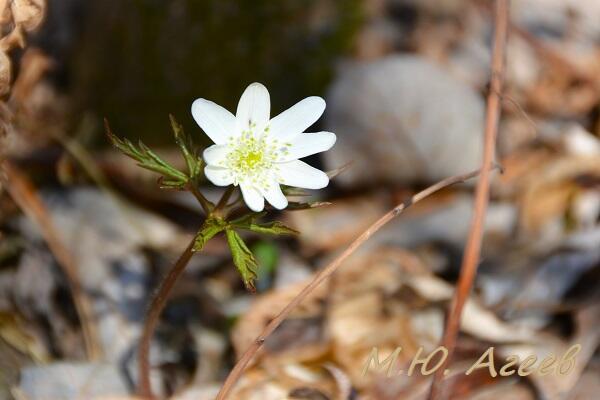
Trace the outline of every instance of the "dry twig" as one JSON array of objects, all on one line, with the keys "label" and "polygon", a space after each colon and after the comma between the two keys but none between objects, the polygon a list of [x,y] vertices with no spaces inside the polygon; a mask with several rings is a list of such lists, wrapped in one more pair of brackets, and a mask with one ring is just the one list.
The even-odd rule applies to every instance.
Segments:
[{"label": "dry twig", "polygon": [[[438,395],[442,395],[441,384],[447,364],[451,358],[455,347],[463,308],[472,288],[479,261],[482,243],[484,218],[489,200],[490,170],[484,167],[476,187],[474,213],[463,257],[460,274],[455,295],[450,305],[450,312],[446,324],[442,345],[448,352],[441,366],[436,370],[429,395],[429,400],[436,399]],[[495,11],[495,28],[492,58],[491,84],[487,100],[486,118],[483,159],[482,166],[490,165],[494,160],[496,139],[500,114],[501,93],[504,75],[504,63],[506,45],[508,33],[509,7],[509,0],[497,0]]]},{"label": "dry twig", "polygon": [[399,204],[376,221],[358,237],[333,261],[317,273],[314,277],[291,302],[290,302],[272,319],[239,359],[227,378],[215,400],[224,400],[241,376],[248,364],[262,346],[267,337],[284,321],[293,309],[297,306],[316,288],[324,281],[331,276],[348,257],[382,227],[409,207],[436,192],[451,185],[462,182],[478,175],[480,171],[478,170],[467,174],[450,177],[439,182],[416,194],[406,202]]}]

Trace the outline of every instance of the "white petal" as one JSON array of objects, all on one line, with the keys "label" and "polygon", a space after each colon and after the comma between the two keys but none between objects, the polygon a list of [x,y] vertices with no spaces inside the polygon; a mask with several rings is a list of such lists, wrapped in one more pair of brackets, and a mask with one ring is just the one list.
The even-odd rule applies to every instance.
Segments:
[{"label": "white petal", "polygon": [[303,132],[320,118],[325,109],[325,101],[319,97],[314,96],[306,98],[280,114],[270,121],[270,133],[279,140],[288,140]]},{"label": "white petal", "polygon": [[285,145],[285,144],[280,147],[280,156],[277,161],[289,161],[299,159],[311,155],[329,150],[336,143],[336,134],[329,132],[318,132],[316,133],[304,133],[297,136],[289,142],[290,146]]},{"label": "white petal", "polygon": [[241,132],[248,129],[251,124],[255,124],[260,130],[268,123],[270,114],[270,98],[269,93],[266,87],[259,83],[253,83],[247,87],[247,88],[242,95],[238,104],[236,115],[236,120],[238,131]]},{"label": "white petal", "polygon": [[288,202],[282,191],[278,182],[272,181],[268,188],[262,188],[261,192],[265,199],[275,208],[280,210],[286,208],[288,204]]},{"label": "white petal", "polygon": [[264,199],[261,193],[256,189],[252,186],[243,184],[240,184],[241,192],[242,190],[243,199],[250,209],[256,212],[261,212],[264,208]]},{"label": "white petal", "polygon": [[191,110],[193,117],[198,124],[215,144],[223,144],[227,142],[228,137],[236,134],[235,127],[235,117],[229,111],[215,103],[204,99],[200,98],[195,100],[192,104]]},{"label": "white petal", "polygon": [[330,180],[324,172],[298,160],[292,161],[278,164],[279,170],[279,182],[286,185],[300,188],[313,189],[320,189],[326,187]]},{"label": "white petal", "polygon": [[229,145],[212,145],[204,150],[203,155],[205,162],[209,165],[215,166],[219,166],[224,167],[223,163],[226,159],[227,155],[230,151]]},{"label": "white petal", "polygon": [[205,167],[204,171],[207,178],[214,184],[218,186],[227,186],[232,184],[234,180],[232,175],[228,169],[219,167],[211,166],[210,165]]}]

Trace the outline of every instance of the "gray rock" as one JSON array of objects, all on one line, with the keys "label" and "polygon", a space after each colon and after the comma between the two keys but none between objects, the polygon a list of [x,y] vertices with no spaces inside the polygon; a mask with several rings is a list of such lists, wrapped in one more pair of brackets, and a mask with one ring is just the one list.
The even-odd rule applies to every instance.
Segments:
[{"label": "gray rock", "polygon": [[560,37],[568,33],[572,26],[577,26],[578,41],[583,41],[589,44],[600,38],[600,26],[597,22],[600,18],[600,3],[596,0],[515,0],[512,5],[512,14],[516,23],[521,26],[531,30],[537,35],[549,39]]},{"label": "gray rock", "polygon": [[[105,359],[112,362],[118,362],[136,342],[140,333],[142,319],[145,312],[150,279],[149,273],[149,261],[142,251],[142,247],[152,248],[160,250],[181,247],[188,239],[178,228],[167,220],[93,188],[79,188],[66,191],[49,191],[41,193],[59,235],[74,258],[82,285],[92,299],[94,312]],[[44,311],[44,304],[49,304],[55,281],[43,276],[49,274],[48,269],[39,268],[45,264],[30,251],[22,258],[19,270],[20,283],[16,286],[19,302],[35,304],[38,311]],[[42,242],[37,227],[24,217],[20,222],[21,232],[32,242]],[[34,283],[35,292],[29,287]]]},{"label": "gray rock", "polygon": [[57,363],[45,366],[24,368],[21,373],[20,390],[29,400],[50,400],[90,399],[99,396],[107,396],[128,395],[128,388],[116,365],[95,363]]},{"label": "gray rock", "polygon": [[352,167],[337,178],[343,184],[350,185],[378,181],[401,183],[435,181],[450,175],[462,173],[475,169],[480,164],[483,130],[484,100],[469,86],[455,79],[441,67],[419,57],[395,55],[372,63],[358,63],[345,67],[330,89],[328,97],[327,129],[338,134],[338,141],[332,150],[325,153],[325,162],[330,169],[352,161]]}]

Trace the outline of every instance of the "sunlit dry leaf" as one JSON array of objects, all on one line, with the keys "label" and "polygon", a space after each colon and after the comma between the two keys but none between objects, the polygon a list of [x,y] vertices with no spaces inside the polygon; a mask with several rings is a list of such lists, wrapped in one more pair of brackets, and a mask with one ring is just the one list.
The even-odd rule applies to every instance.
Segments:
[{"label": "sunlit dry leaf", "polygon": [[23,353],[28,355],[38,362],[46,362],[49,360],[49,356],[46,350],[40,340],[29,332],[27,330],[23,323],[14,315],[8,312],[0,312],[0,337],[9,344],[9,345]]},{"label": "sunlit dry leaf", "polygon": [[554,399],[567,398],[569,393],[573,390],[589,362],[590,362],[600,343],[600,306],[592,305],[577,312],[576,325],[576,332],[570,340],[564,341],[555,338],[538,335],[536,343],[526,347],[513,349],[509,346],[505,349],[504,354],[520,354],[522,360],[528,355],[533,354],[538,355],[540,360],[551,353],[560,357],[564,356],[573,345],[580,345],[581,349],[576,355],[572,368],[565,374],[557,373],[545,375],[533,374],[529,376],[546,399]]},{"label": "sunlit dry leaf", "polygon": [[561,222],[576,204],[584,186],[580,181],[583,176],[593,179],[600,176],[600,159],[595,152],[596,139],[590,135],[582,139],[581,134],[575,137],[571,134],[563,143],[558,143],[566,149],[560,152],[544,149],[526,150],[515,153],[502,161],[505,171],[495,182],[494,190],[502,196],[516,197],[520,210],[520,226],[525,233],[532,234],[544,233],[544,227],[551,222]]},{"label": "sunlit dry leaf", "polygon": [[[479,302],[474,299],[469,299],[465,306],[461,324],[461,330],[478,338],[492,342],[531,341],[535,334],[524,326],[518,326],[502,321],[492,312],[484,308]],[[443,280],[432,275],[410,276],[407,283],[419,294],[432,301],[450,300],[453,293],[453,287]]]},{"label": "sunlit dry leaf", "polygon": [[52,64],[51,60],[41,50],[33,48],[29,48],[24,53],[21,60],[19,73],[14,83],[11,95],[11,100],[14,100],[21,104],[25,104],[32,97],[32,93]]},{"label": "sunlit dry leaf", "polygon": [[521,194],[521,210],[522,216],[521,225],[527,232],[536,232],[543,228],[546,223],[564,217],[575,199],[580,185],[575,181],[580,176],[600,176],[600,158],[595,156],[578,156],[576,157],[557,157],[526,179],[528,183]]},{"label": "sunlit dry leaf", "polygon": [[5,24],[9,23],[11,21],[12,17],[11,11],[9,6],[10,0],[0,0],[0,24],[4,25]]},{"label": "sunlit dry leaf", "polygon": [[284,222],[302,232],[301,239],[307,247],[322,250],[331,250],[349,242],[357,236],[385,211],[385,196],[370,196],[338,200],[331,205],[326,207],[312,209],[311,212],[295,213],[290,213],[285,216]]},{"label": "sunlit dry leaf", "polygon": [[9,58],[4,51],[0,51],[0,96],[6,95],[10,91],[11,75],[11,63]]},{"label": "sunlit dry leaf", "polygon": [[18,25],[7,35],[0,39],[0,50],[7,51],[13,48],[17,47],[21,47],[21,48],[25,47],[25,38],[22,30]]},{"label": "sunlit dry leaf", "polygon": [[350,399],[352,392],[352,383],[350,379],[346,373],[342,369],[338,368],[333,364],[327,364],[323,367],[328,370],[335,380],[337,385],[338,393],[338,398],[343,399]]},{"label": "sunlit dry leaf", "polygon": [[[295,297],[306,284],[306,282],[300,282],[300,283],[288,286],[281,289],[269,292],[256,299],[251,310],[240,317],[232,332],[232,342],[237,355],[241,355],[251,342],[255,340],[266,324],[277,315],[289,301]],[[327,292],[327,287],[323,285],[318,288],[294,311],[293,316],[306,317],[311,317],[319,314],[322,310],[320,304],[325,297]]]},{"label": "sunlit dry leaf", "polygon": [[45,13],[46,4],[45,0],[13,0],[11,6],[12,11],[15,24],[21,25],[25,30],[30,31],[38,27],[42,21]]}]

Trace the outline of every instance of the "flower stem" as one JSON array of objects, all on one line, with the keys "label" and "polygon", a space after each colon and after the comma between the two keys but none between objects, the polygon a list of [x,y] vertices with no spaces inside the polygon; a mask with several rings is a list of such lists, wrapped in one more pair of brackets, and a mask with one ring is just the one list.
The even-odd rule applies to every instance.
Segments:
[{"label": "flower stem", "polygon": [[208,215],[212,212],[214,208],[214,204],[211,202],[201,193],[193,182],[189,182],[187,186],[187,188],[194,196],[198,201],[200,204],[206,215]]},{"label": "flower stem", "polygon": [[223,194],[221,198],[213,210],[217,213],[221,212],[221,210],[225,208],[229,199],[234,191],[235,190],[235,186],[229,186]]},{"label": "flower stem", "polygon": [[137,391],[140,397],[146,399],[150,399],[154,398],[152,392],[150,382],[150,373],[149,352],[151,340],[159,319],[160,315],[166,304],[170,293],[179,277],[181,276],[193,254],[194,238],[190,243],[182,254],[163,279],[153,297],[147,314],[139,347],[138,360],[138,365],[139,379]]}]

